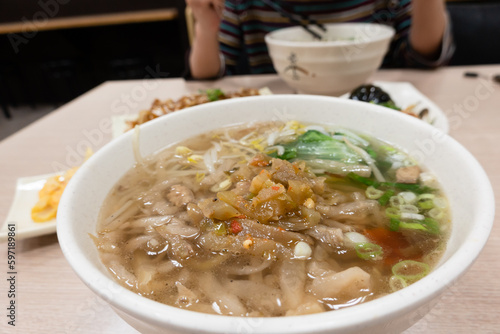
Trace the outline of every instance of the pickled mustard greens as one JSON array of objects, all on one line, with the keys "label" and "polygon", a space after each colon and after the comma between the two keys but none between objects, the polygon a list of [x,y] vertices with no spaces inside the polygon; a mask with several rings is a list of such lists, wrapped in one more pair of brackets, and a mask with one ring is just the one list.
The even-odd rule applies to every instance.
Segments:
[{"label": "pickled mustard greens", "polygon": [[372,103],[380,105],[396,110],[402,110],[394,102],[388,93],[381,88],[377,86],[369,84],[365,84],[367,85],[362,85],[353,90],[348,98],[355,100]]},{"label": "pickled mustard greens", "polygon": [[354,89],[349,95],[349,99],[376,104],[391,109],[399,111],[405,114],[425,120],[432,124],[434,122],[428,118],[429,114],[429,109],[425,108],[420,110],[416,110],[417,104],[413,104],[409,105],[405,108],[402,108],[395,103],[392,99],[390,95],[380,87],[370,84],[364,84]]},{"label": "pickled mustard greens", "polygon": [[426,276],[443,253],[450,228],[450,219],[446,201],[435,178],[418,166],[404,153],[387,143],[343,128],[301,124],[292,120],[287,123],[269,123],[222,129],[181,142],[158,154],[141,160],[114,187],[103,205],[97,232],[93,237],[102,261],[119,283],[146,298],[188,310],[238,316],[282,316],[315,313],[338,309],[364,302],[403,288]]}]

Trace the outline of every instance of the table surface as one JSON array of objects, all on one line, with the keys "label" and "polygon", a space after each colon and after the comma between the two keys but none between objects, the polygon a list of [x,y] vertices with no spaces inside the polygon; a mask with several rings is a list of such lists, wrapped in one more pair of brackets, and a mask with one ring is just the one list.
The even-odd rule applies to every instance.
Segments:
[{"label": "table surface", "polygon": [[[87,146],[97,150],[111,139],[110,117],[135,113],[149,107],[154,99],[178,98],[186,93],[196,93],[199,89],[218,88],[233,90],[239,87],[268,87],[275,93],[293,93],[276,75],[229,77],[213,82],[186,82],[181,79],[153,79],[147,80],[106,82],[24,129],[0,142],[1,171],[0,176],[0,222],[4,221],[12,201],[17,178],[54,172],[81,163]],[[78,278],[67,263],[60,249],[56,234],[17,241],[16,246],[17,285],[16,290],[16,328],[7,325],[8,290],[7,281],[7,243],[0,244],[0,255],[3,274],[0,283],[0,333],[138,333],[113,313],[109,306],[94,295]],[[491,76],[500,73],[500,65],[443,68],[433,71],[405,70],[382,70],[373,75],[373,80],[410,82],[445,111],[450,122],[450,134],[470,151],[479,161],[487,172],[496,194],[500,193],[500,160],[498,144],[500,140],[500,112],[500,85],[491,81]],[[500,218],[497,217],[488,243],[476,262],[454,287],[445,292],[430,313],[404,333],[500,333],[500,260]],[[466,78],[463,74],[467,71],[474,71],[483,75],[477,78]],[[500,202],[496,199],[496,210]]]}]

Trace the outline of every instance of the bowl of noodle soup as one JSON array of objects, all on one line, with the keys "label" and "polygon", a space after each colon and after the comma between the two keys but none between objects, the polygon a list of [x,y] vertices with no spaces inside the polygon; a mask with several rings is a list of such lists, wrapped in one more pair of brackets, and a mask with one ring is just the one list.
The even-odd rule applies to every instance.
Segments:
[{"label": "bowl of noodle soup", "polygon": [[[101,149],[81,167],[69,184],[60,203],[58,217],[58,236],[64,255],[77,274],[92,291],[106,300],[121,317],[137,330],[147,333],[173,332],[227,333],[231,332],[278,333],[359,333],[369,331],[375,333],[400,332],[411,326],[432,309],[433,301],[466,271],[476,258],[487,240],[493,221],[494,202],[491,186],[482,168],[470,153],[454,140],[431,126],[375,105],[327,97],[281,95],[243,98],[198,106],[151,121],[119,137]],[[388,246],[379,233],[394,239],[397,234],[426,245],[422,235],[431,236],[432,252],[423,256],[420,246],[404,245],[402,254]],[[404,178],[419,165],[421,179],[439,183],[430,187]],[[381,176],[369,161],[378,155],[392,158],[391,166],[379,166]],[[312,142],[314,154],[319,154],[318,144],[329,152],[343,152],[341,161],[332,162],[332,155],[309,155]],[[140,210],[134,209],[130,197],[140,201]],[[226,147],[232,150],[224,158],[219,155]],[[362,222],[368,215],[373,221],[364,226]],[[382,283],[382,287],[373,286],[376,279]],[[445,205],[438,204],[437,198],[445,199]],[[174,175],[173,182],[164,175]],[[339,259],[346,256],[346,265]]]}]

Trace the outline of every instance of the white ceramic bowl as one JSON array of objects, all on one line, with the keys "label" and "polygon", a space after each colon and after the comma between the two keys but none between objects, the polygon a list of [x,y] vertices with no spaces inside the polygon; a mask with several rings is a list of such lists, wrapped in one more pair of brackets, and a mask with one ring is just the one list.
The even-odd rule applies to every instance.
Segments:
[{"label": "white ceramic bowl", "polygon": [[291,87],[302,93],[338,96],[351,90],[364,83],[380,66],[387,51],[391,40],[395,32],[393,28],[385,25],[369,23],[340,23],[326,25],[327,31],[324,36],[332,40],[324,41],[314,40],[312,36],[299,26],[281,29],[269,33],[264,37],[275,69],[283,80]]},{"label": "white ceramic bowl", "polygon": [[150,333],[380,333],[393,333],[402,331],[416,322],[431,309],[433,300],[464,273],[477,257],[487,240],[493,222],[494,208],[493,192],[487,176],[472,155],[452,138],[423,122],[375,105],[355,101],[319,96],[277,95],[234,99],[201,105],[161,117],[140,126],[140,152],[146,156],[173,143],[220,127],[257,121],[296,119],[305,122],[339,125],[366,133],[395,144],[409,152],[438,177],[450,202],[453,221],[453,230],[445,254],[436,269],[426,277],[409,287],[381,298],[349,308],[314,315],[273,318],[243,318],[203,314],[167,306],[142,297],[118,285],[100,262],[96,248],[88,234],[96,232],[96,221],[103,201],[112,187],[134,163],[131,132],[122,135],[101,149],[82,166],[71,180],[61,200],[57,220],[58,238],[64,254],[72,267],[86,285],[105,300],[130,324],[140,331]]}]

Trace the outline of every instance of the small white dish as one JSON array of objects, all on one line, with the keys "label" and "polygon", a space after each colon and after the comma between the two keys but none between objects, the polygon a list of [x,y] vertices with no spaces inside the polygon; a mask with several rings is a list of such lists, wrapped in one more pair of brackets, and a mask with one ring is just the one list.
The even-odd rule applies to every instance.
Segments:
[{"label": "small white dish", "polygon": [[[447,118],[443,111],[432,101],[428,98],[409,82],[399,82],[375,81],[372,84],[381,88],[390,95],[392,99],[398,107],[404,109],[412,105],[416,105],[416,110],[421,110],[427,108],[429,112],[426,118],[427,122],[443,132],[448,134],[449,130],[449,123]],[[339,97],[348,99],[351,93],[349,92]]]},{"label": "small white dish", "polygon": [[19,240],[31,237],[49,234],[56,232],[56,218],[46,222],[37,223],[32,220],[31,215],[31,209],[38,201],[38,194],[44,185],[47,179],[61,173],[52,173],[43,175],[19,178],[17,181],[14,199],[5,222],[0,230],[0,242],[8,240],[8,224],[15,224],[15,239]]}]

